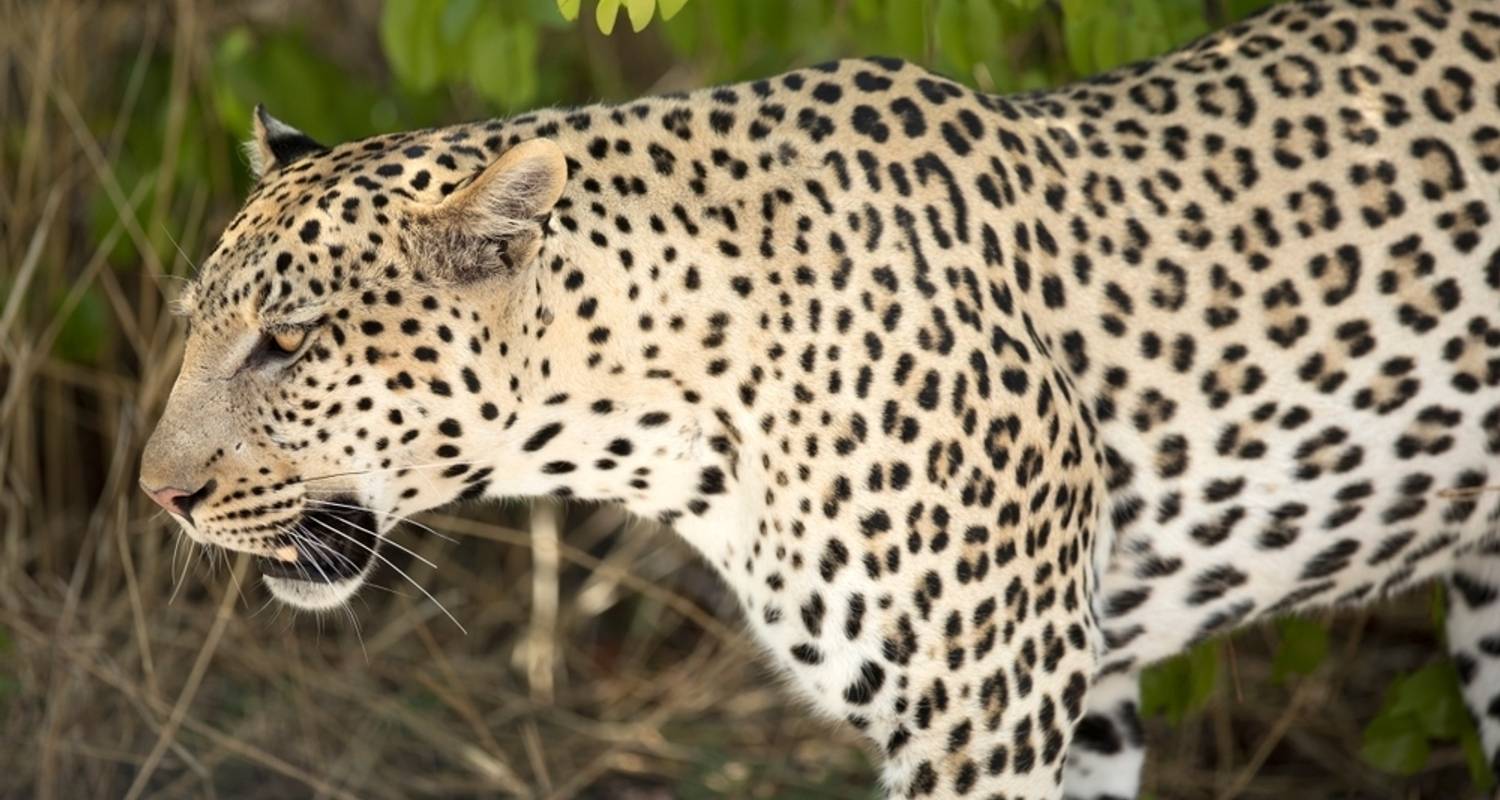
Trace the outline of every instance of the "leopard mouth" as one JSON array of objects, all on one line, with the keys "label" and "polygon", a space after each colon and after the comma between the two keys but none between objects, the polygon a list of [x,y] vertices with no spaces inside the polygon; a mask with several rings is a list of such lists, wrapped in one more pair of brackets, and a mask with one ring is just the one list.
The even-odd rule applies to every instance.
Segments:
[{"label": "leopard mouth", "polygon": [[297,581],[310,584],[334,584],[356,580],[366,574],[374,561],[380,544],[376,515],[351,496],[336,496],[317,507],[306,509],[288,533],[281,534],[272,547],[273,556],[256,556],[256,564],[263,576],[284,581]]}]

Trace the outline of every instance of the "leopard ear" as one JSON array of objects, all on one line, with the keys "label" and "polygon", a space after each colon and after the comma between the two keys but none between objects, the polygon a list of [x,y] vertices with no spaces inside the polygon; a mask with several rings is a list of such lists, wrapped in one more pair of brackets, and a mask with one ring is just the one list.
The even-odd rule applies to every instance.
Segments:
[{"label": "leopard ear", "polygon": [[252,173],[257,180],[268,172],[283,168],[308,155],[325,152],[327,149],[303,132],[284,123],[270,115],[261,104],[256,104],[253,115],[253,137],[246,143],[245,150],[250,159]]},{"label": "leopard ear", "polygon": [[412,228],[417,256],[424,268],[456,282],[466,282],[494,275],[514,272],[535,258],[541,242],[542,220],[560,199],[567,179],[568,164],[559,146],[550,140],[539,138],[521,142],[502,154],[469,182],[438,203],[417,210]]}]

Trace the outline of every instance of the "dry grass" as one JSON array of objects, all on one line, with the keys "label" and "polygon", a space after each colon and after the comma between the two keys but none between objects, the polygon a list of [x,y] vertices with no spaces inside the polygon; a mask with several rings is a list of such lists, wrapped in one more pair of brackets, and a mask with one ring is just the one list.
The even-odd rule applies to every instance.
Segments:
[{"label": "dry grass", "polygon": [[[282,2],[258,2],[230,12],[204,0],[139,5],[0,0],[0,394],[0,735],[0,797],[534,797],[870,797],[871,767],[851,735],[811,720],[779,691],[714,578],[671,535],[634,526],[610,508],[488,507],[423,520],[458,539],[451,543],[412,528],[397,535],[440,568],[403,563],[469,630],[465,635],[420,594],[389,573],[344,616],[296,616],[263,606],[265,595],[243,563],[214,563],[188,545],[134,487],[138,453],[175,375],[182,331],[162,311],[173,282],[235,208],[233,148],[208,142],[211,181],[190,186],[173,179],[188,108],[209,106],[208,45],[228,19],[283,13]],[[1211,710],[1179,731],[1160,730],[1147,784],[1161,797],[1453,797],[1467,781],[1456,752],[1440,752],[1432,769],[1408,782],[1379,775],[1357,761],[1358,734],[1392,673],[1428,658],[1434,646],[1417,609],[1341,625],[1342,659],[1313,678],[1283,690],[1268,681],[1268,649],[1255,632],[1236,641],[1235,676]],[[133,71],[120,94],[98,73],[102,62],[138,69],[158,54],[171,53],[160,170],[127,180],[112,168],[138,104]],[[91,294],[102,298],[107,337],[97,363],[61,357],[58,346],[69,312]],[[90,230],[89,197],[104,197],[113,218],[102,236]],[[168,220],[190,233],[176,247],[161,246]],[[367,4],[349,12],[369,31]],[[123,266],[110,252],[134,251]]]}]

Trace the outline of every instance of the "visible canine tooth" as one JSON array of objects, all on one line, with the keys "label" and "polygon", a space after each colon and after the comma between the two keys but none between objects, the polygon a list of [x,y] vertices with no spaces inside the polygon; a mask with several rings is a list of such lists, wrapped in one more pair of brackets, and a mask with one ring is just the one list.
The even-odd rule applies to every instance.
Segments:
[{"label": "visible canine tooth", "polygon": [[272,554],[277,559],[287,562],[296,562],[298,559],[298,552],[295,546],[290,545],[286,545],[274,551]]}]

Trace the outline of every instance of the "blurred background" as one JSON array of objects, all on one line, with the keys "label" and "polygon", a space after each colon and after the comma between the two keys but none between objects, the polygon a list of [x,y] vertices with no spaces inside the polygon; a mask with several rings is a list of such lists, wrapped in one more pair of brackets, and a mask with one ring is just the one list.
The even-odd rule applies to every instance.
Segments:
[{"label": "blurred background", "polygon": [[[813,719],[782,693],[713,575],[670,535],[605,508],[518,504],[426,516],[396,534],[435,568],[408,557],[396,563],[445,605],[467,634],[393,570],[380,575],[346,614],[297,615],[272,607],[246,565],[197,550],[135,488],[139,451],[176,374],[183,329],[162,310],[236,208],[250,182],[241,148],[254,102],[327,143],[393,130],[759,77],[844,55],[902,55],[987,91],[1034,90],[1154,54],[1267,6],[1264,0],[275,0],[143,2],[0,0],[0,742],[0,797],[323,797],[874,798],[872,759],[852,735]],[[1478,798],[1493,789],[1441,647],[1442,593],[1432,590],[1368,611],[1253,628],[1153,668],[1142,679],[1151,749],[1144,790],[1152,797]]]}]

